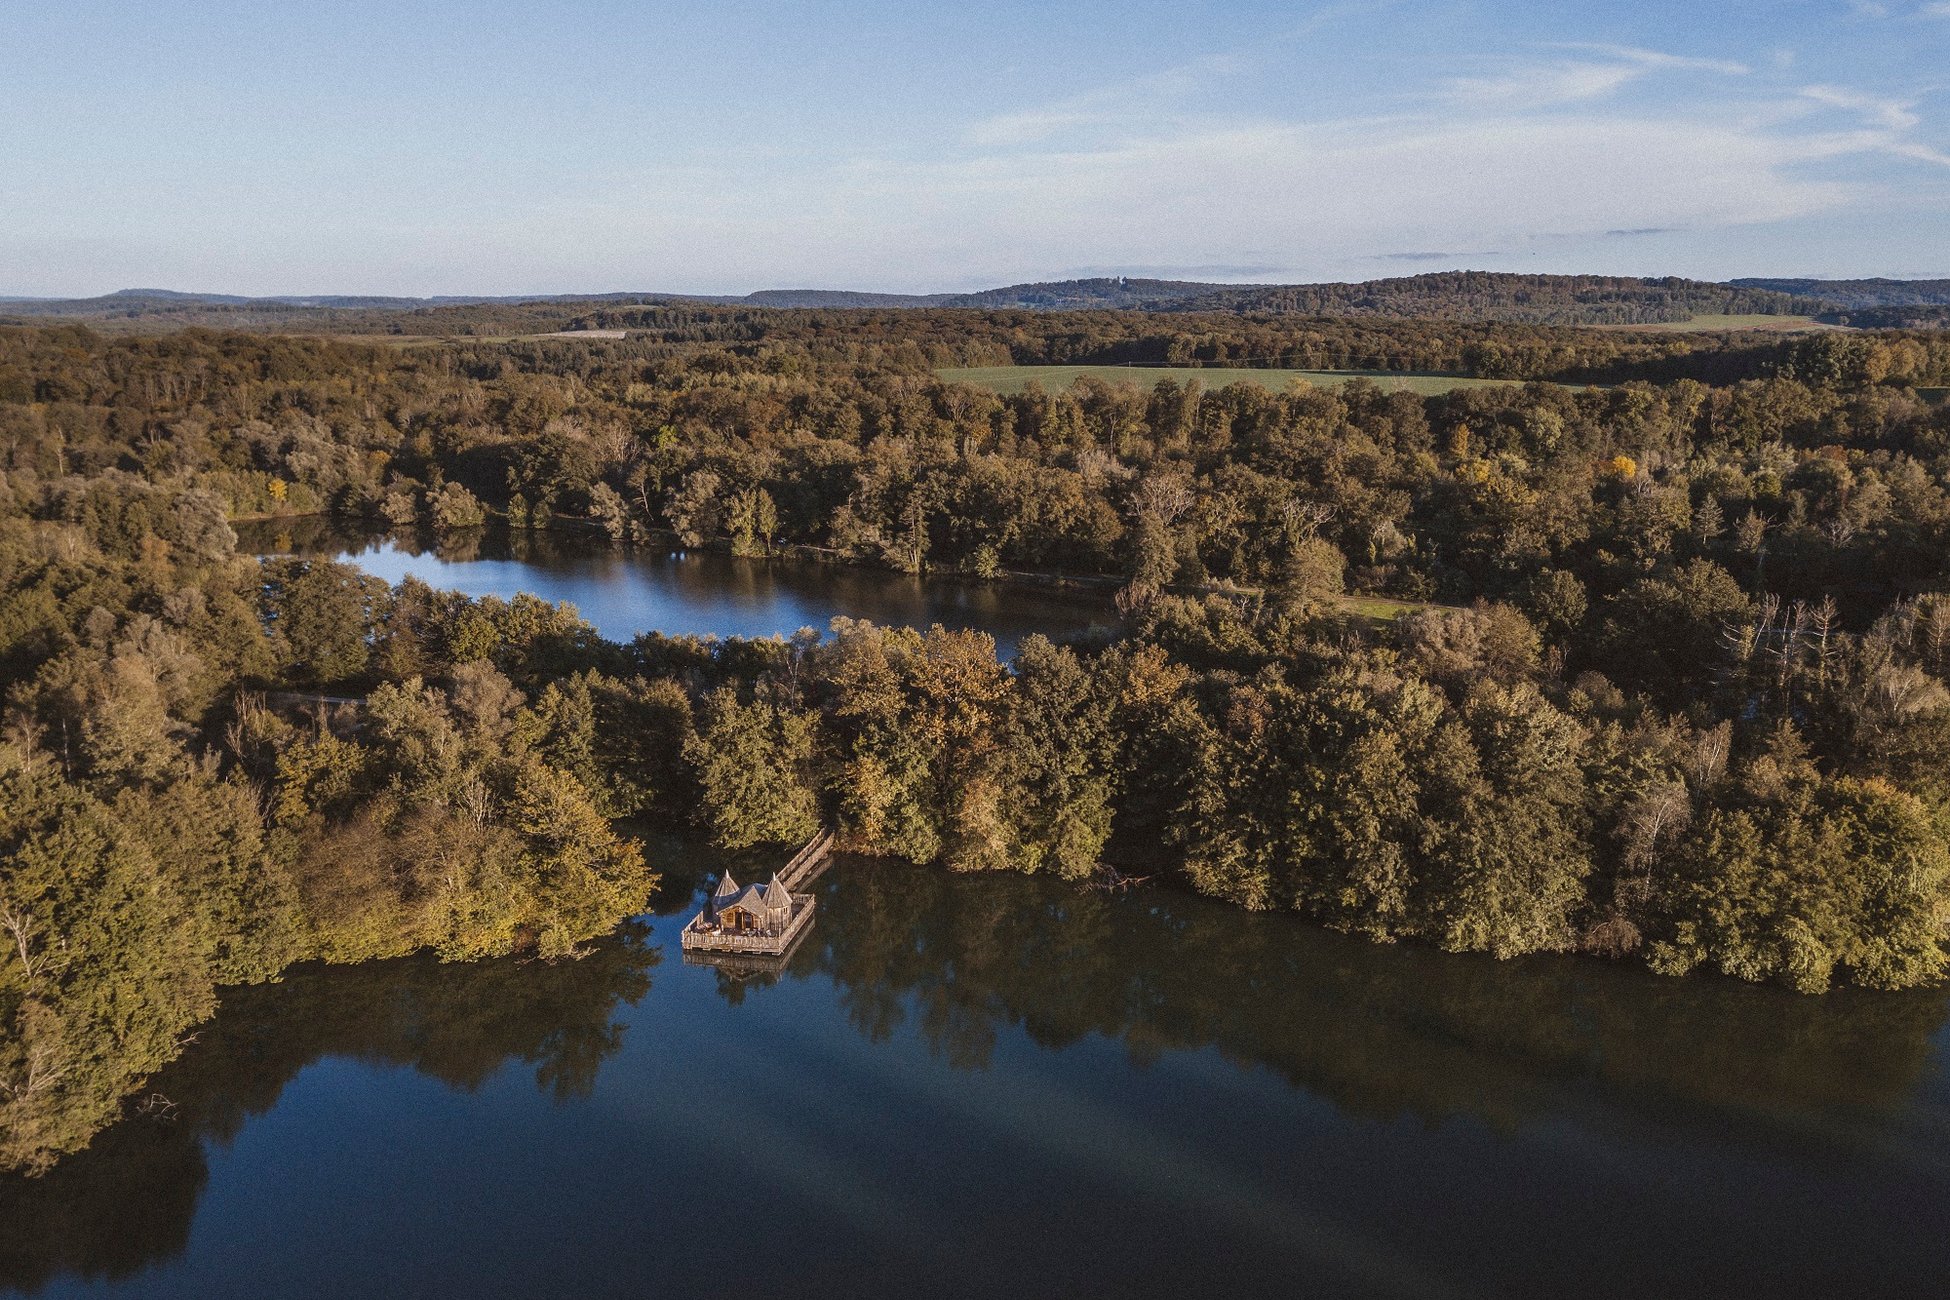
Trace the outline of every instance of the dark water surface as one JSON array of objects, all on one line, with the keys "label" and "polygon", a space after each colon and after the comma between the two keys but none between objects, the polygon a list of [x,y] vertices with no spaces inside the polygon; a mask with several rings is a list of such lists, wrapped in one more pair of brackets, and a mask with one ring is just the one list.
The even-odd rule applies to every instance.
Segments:
[{"label": "dark water surface", "polygon": [[1496,961],[1366,944],[1167,891],[1104,897],[1033,877],[972,877],[843,859],[819,881],[816,927],[782,974],[745,977],[681,962],[675,937],[705,863],[679,854],[661,912],[579,963],[443,965],[419,960],[298,971],[280,985],[238,991],[153,1089],[179,1104],[174,1121],[132,1117],[40,1181],[0,1180],[0,1284],[50,1296],[1492,1296],[1932,1296],[1950,1279],[1950,1134],[1941,994],[1799,996],[1708,979],[1675,981],[1573,960]]},{"label": "dark water surface", "polygon": [[626,642],[642,631],[729,637],[789,636],[804,626],[824,631],[833,617],[843,615],[892,626],[975,628],[994,634],[1003,657],[1012,657],[1018,640],[1032,633],[1064,637],[1115,624],[1116,612],[1103,592],[897,573],[829,564],[739,558],[711,552],[619,547],[594,534],[530,533],[499,528],[473,529],[440,537],[355,531],[321,518],[239,526],[241,547],[264,554],[326,555],[345,560],[393,583],[412,575],[437,588],[506,598],[519,591],[570,603],[606,638]]}]

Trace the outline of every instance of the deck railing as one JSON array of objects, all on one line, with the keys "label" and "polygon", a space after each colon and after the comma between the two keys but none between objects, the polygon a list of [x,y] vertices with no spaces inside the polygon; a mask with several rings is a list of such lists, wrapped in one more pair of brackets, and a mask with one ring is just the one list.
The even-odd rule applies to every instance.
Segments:
[{"label": "deck railing", "polygon": [[704,926],[702,913],[686,926],[681,936],[681,946],[688,949],[780,955],[810,922],[817,901],[809,896],[795,896],[795,908],[792,918],[780,932],[774,935],[754,935]]},{"label": "deck railing", "polygon": [[775,876],[791,896],[794,907],[787,924],[776,934],[757,934],[721,929],[706,923],[707,912],[700,912],[685,927],[681,935],[681,947],[687,950],[782,955],[810,921],[816,901],[811,895],[798,893],[797,889],[829,855],[834,841],[834,831],[824,829],[797,852]]},{"label": "deck railing", "polygon": [[789,891],[796,889],[800,881],[799,877],[823,860],[830,851],[834,840],[834,832],[830,829],[824,829],[798,851],[788,863],[776,874]]}]

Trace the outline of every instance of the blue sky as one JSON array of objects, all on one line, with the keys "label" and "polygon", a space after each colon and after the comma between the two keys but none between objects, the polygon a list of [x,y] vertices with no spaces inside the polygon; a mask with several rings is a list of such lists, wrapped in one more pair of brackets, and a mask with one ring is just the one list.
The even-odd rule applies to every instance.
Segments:
[{"label": "blue sky", "polygon": [[793,285],[929,291],[1103,273],[1266,281],[1357,279],[1451,268],[1696,275],[1950,276],[1950,0],[1641,0],[1637,3],[995,3],[938,10],[918,4],[472,3],[16,3],[0,43],[0,293],[71,295],[135,286],[242,292],[522,293],[654,289],[724,293]]}]

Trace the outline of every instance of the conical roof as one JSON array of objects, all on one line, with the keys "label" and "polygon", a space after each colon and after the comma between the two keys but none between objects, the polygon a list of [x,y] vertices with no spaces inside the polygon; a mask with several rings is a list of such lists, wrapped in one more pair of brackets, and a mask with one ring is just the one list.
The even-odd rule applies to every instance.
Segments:
[{"label": "conical roof", "polygon": [[727,870],[714,893],[714,898],[722,900],[736,895],[740,888]]},{"label": "conical roof", "polygon": [[765,890],[765,901],[770,906],[789,906],[791,899],[789,892],[775,873]]}]

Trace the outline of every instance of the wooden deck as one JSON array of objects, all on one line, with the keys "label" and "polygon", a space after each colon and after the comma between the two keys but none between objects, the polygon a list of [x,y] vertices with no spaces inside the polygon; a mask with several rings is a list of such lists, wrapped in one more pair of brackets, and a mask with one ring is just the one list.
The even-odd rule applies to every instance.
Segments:
[{"label": "wooden deck", "polygon": [[690,954],[723,954],[750,957],[783,959],[797,944],[811,924],[816,903],[814,896],[799,891],[822,871],[830,858],[834,838],[831,830],[824,830],[801,848],[776,876],[792,898],[791,918],[776,932],[757,933],[732,931],[712,924],[708,907],[692,918],[681,934],[681,948],[688,959]]}]

